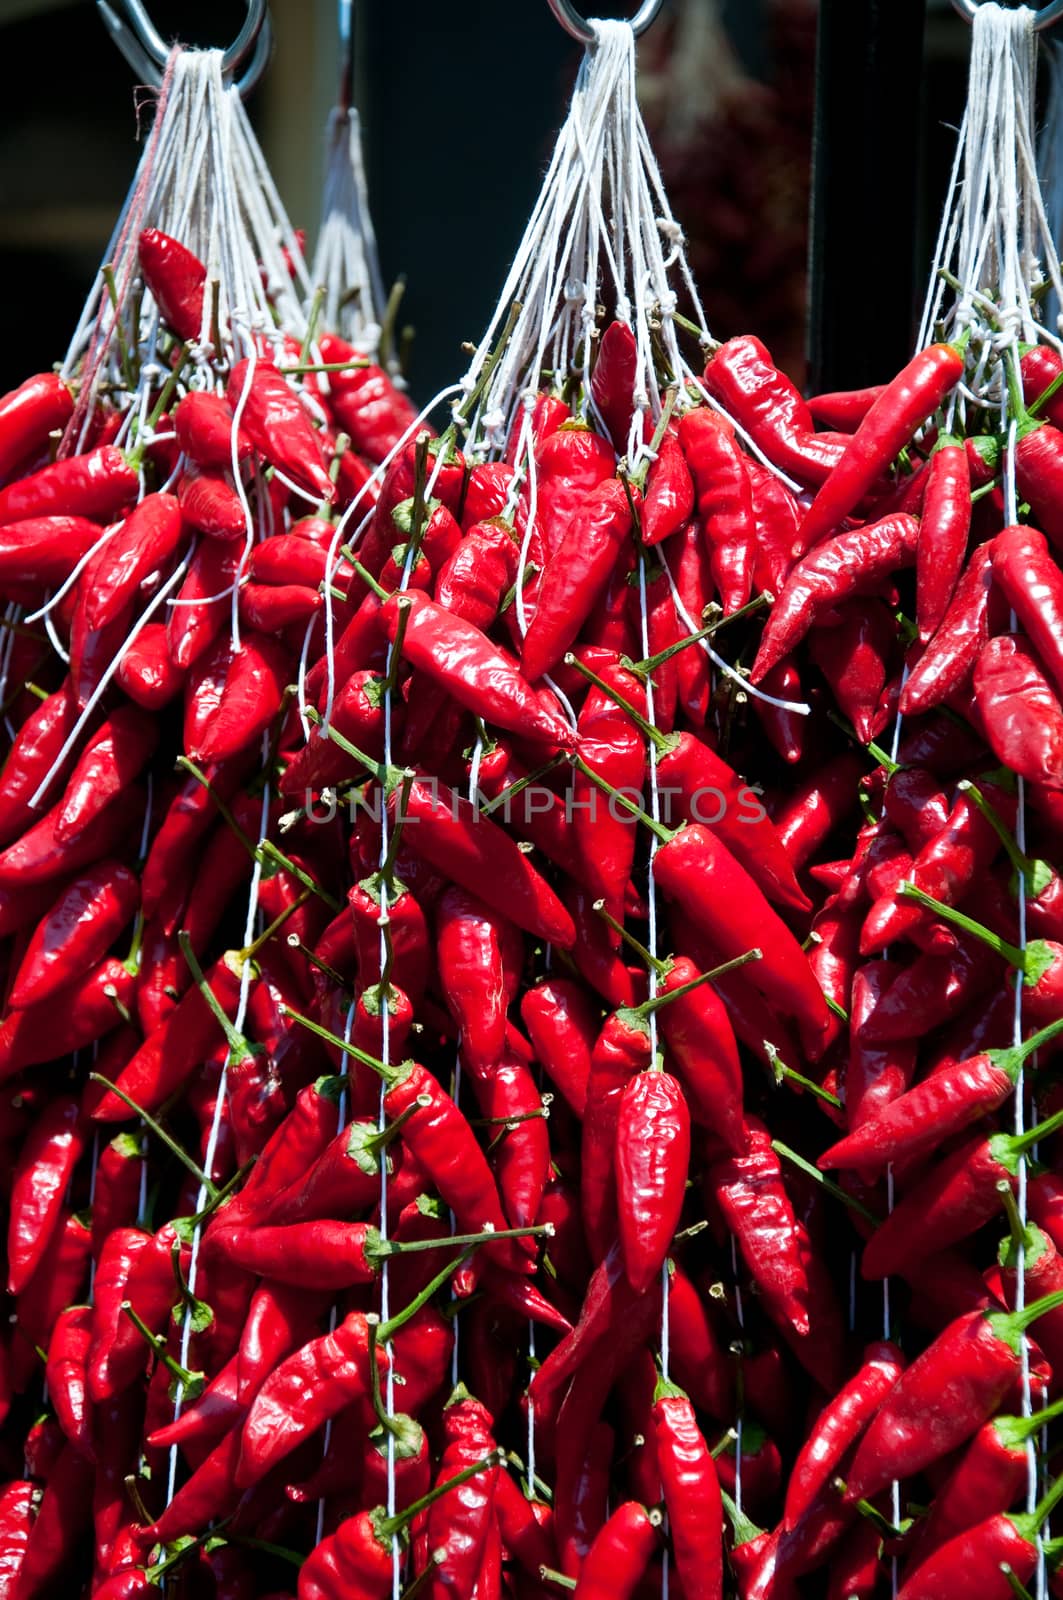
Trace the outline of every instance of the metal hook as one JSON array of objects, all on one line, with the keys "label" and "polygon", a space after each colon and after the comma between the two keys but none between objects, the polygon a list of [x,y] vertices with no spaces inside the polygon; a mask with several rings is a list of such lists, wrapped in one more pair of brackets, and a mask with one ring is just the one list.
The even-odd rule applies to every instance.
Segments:
[{"label": "metal hook", "polygon": [[[577,10],[572,0],[547,0],[547,4],[555,18],[569,34],[585,45],[593,44],[597,36]],[[635,36],[639,37],[653,23],[661,8],[663,0],[644,0],[630,24]],[[1054,4],[1063,7],[1063,0],[1054,0]]]},{"label": "metal hook", "polygon": [[[1063,0],[1049,0],[1048,4],[1039,12],[1033,26],[1035,32],[1040,32],[1050,27],[1063,16]],[[980,4],[980,0],[951,0],[957,12],[969,23],[973,23]]]},{"label": "metal hook", "polygon": [[[107,0],[97,0],[98,11],[113,40],[139,79],[155,88],[160,85],[170,48],[155,28],[141,0],[122,0],[126,16],[119,16]],[[237,36],[222,58],[222,71],[230,75],[251,56],[247,71],[236,85],[242,96],[249,94],[259,80],[268,60],[272,42],[267,0],[248,0],[247,16]]]}]

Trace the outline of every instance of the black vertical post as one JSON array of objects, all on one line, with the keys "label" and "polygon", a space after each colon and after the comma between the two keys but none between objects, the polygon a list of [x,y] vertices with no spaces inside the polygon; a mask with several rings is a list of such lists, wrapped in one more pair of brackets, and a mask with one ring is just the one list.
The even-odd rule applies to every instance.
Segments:
[{"label": "black vertical post", "polygon": [[910,358],[914,336],[915,285],[913,280],[919,181],[919,110],[926,0],[820,0],[811,213],[808,351],[811,392],[857,387],[885,380]]}]

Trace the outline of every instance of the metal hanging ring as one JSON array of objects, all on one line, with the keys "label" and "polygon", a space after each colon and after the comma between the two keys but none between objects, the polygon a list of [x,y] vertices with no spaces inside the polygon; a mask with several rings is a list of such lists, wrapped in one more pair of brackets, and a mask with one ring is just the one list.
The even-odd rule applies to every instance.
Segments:
[{"label": "metal hanging ring", "polygon": [[[1033,26],[1035,32],[1040,32],[1050,27],[1063,16],[1063,0],[1049,0],[1048,4],[1039,11]],[[973,22],[980,5],[980,0],[951,0],[955,9],[969,24]]]},{"label": "metal hanging ring", "polygon": [[[595,43],[596,34],[577,10],[573,0],[546,0],[549,8],[556,19],[569,34],[586,46]],[[653,23],[661,8],[663,0],[644,0],[630,24],[635,36],[639,37]],[[1063,0],[1054,0],[1055,4],[1063,9]]]},{"label": "metal hanging ring", "polygon": [[[157,88],[161,84],[163,71],[171,48],[156,30],[141,0],[123,0],[124,17],[119,15],[106,0],[97,0],[97,8],[113,40],[140,80]],[[272,36],[269,26],[267,0],[248,0],[247,16],[236,38],[222,56],[223,73],[231,74],[251,56],[251,64],[238,85],[241,94],[249,93],[261,76],[269,56]]]}]

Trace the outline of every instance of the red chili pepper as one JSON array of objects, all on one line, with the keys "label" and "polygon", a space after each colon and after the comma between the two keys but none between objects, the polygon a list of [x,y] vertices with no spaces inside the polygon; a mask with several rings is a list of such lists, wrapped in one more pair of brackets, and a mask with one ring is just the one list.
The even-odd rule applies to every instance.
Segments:
[{"label": "red chili pepper", "polygon": [[702,1600],[720,1600],[723,1591],[722,1508],[718,1479],[713,1459],[699,1429],[690,1400],[680,1388],[662,1381],[657,1387],[653,1411],[657,1458],[669,1521],[669,1533],[684,1593]]},{"label": "red chili pepper", "polygon": [[621,1504],[612,1514],[594,1540],[583,1562],[574,1591],[579,1600],[631,1600],[655,1550],[658,1536],[659,1514],[647,1512],[641,1505],[630,1501]]},{"label": "red chili pepper", "polygon": [[690,1152],[690,1114],[681,1083],[668,1073],[650,1070],[639,1074],[622,1090],[616,1115],[616,1178],[619,1231],[629,1281],[636,1292],[645,1292],[658,1272],[672,1243],[682,1210]]},{"label": "red chili pepper", "polygon": [[884,602],[873,600],[849,602],[839,609],[839,626],[814,630],[809,640],[810,655],[825,678],[841,712],[852,723],[860,743],[867,744],[874,736],[877,712],[888,677],[888,664],[897,642],[896,622]]},{"label": "red chili pepper", "polygon": [[507,1006],[509,998],[505,967],[520,969],[523,959],[523,943],[520,934],[469,892],[453,887],[446,889],[436,908],[437,961],[443,995],[459,1029],[462,1060],[475,1077],[488,1081],[501,1060],[505,1043]]},{"label": "red chili pepper", "polygon": [[96,966],[134,914],[140,897],[137,876],[119,862],[107,859],[84,871],[68,886],[42,918],[29,941],[13,979],[7,1002],[12,1009],[25,1009],[53,995],[86,970]]},{"label": "red chili pepper", "polygon": [[749,976],[752,984],[786,1015],[794,1016],[813,1038],[827,1028],[829,1014],[821,992],[801,947],[768,903],[754,881],[707,828],[691,823],[662,844],[655,857],[655,874],[661,891],[708,936],[727,961],[759,947],[763,957],[752,965]]},{"label": "red chili pepper", "polygon": [[555,552],[550,556],[540,584],[534,616],[523,643],[522,669],[527,680],[534,682],[558,662],[597,603],[631,529],[632,517],[627,491],[617,479],[609,477],[587,494],[568,524]]},{"label": "red chili pepper", "polygon": [[30,1530],[19,1568],[14,1594],[28,1599],[53,1592],[73,1565],[83,1534],[91,1524],[94,1469],[90,1460],[72,1443],[66,1443],[47,1482],[37,1515]]},{"label": "red chili pepper", "polygon": [[141,501],[111,536],[87,569],[90,576],[85,608],[85,617],[88,628],[99,629],[116,620],[142,583],[163,566],[178,545],[183,531],[181,512],[177,499],[171,494],[151,494]]},{"label": "red chili pepper", "polygon": [[0,1593],[6,1598],[13,1594],[33,1522],[39,1487],[28,1479],[15,1479],[5,1484],[0,1491]]},{"label": "red chili pepper", "polygon": [[20,1294],[39,1265],[61,1218],[61,1210],[71,1175],[86,1145],[78,1100],[74,1095],[60,1095],[55,1098],[29,1130],[13,1172],[7,1240],[9,1293]]},{"label": "red chili pepper", "polygon": [[490,801],[499,801],[488,813],[497,817],[521,839],[527,839],[568,876],[578,878],[585,874],[586,867],[578,852],[573,821],[567,814],[564,799],[544,785],[528,784],[513,793],[516,786],[530,776],[530,769],[517,758],[506,743],[497,741],[494,748],[481,754],[477,774],[478,790]]},{"label": "red chili pepper", "polygon": [[[668,1051],[686,1095],[694,1121],[708,1129],[729,1150],[741,1155],[747,1143],[742,1108],[742,1072],[727,1008],[710,984],[700,984],[660,1011],[660,1024]],[[659,993],[665,996],[689,984],[698,976],[698,968],[687,957],[674,958],[661,978]]]},{"label": "red chili pepper", "polygon": [[139,261],[146,285],[157,303],[161,317],[181,341],[197,341],[202,333],[207,270],[203,263],[180,242],[156,228],[147,228],[140,233],[138,244]]},{"label": "red chili pepper", "polygon": [[905,717],[916,716],[942,703],[965,685],[989,637],[991,596],[993,541],[977,547],[972,553],[939,627],[926,650],[910,674],[901,695],[899,709]]},{"label": "red chili pepper", "polygon": [[409,398],[382,368],[372,363],[364,363],[354,348],[332,333],[324,333],[317,338],[322,361],[331,364],[350,361],[359,363],[346,372],[330,373],[328,403],[339,424],[351,439],[353,447],[373,461],[382,461],[414,423],[417,413]]},{"label": "red chili pepper", "polygon": [[799,1225],[783,1183],[781,1168],[767,1129],[756,1117],[747,1118],[748,1145],[743,1155],[721,1155],[711,1160],[705,1174],[709,1191],[735,1236],[749,1270],[758,1285],[766,1309],[775,1321],[792,1326],[800,1336],[809,1331],[808,1277],[799,1242]]},{"label": "red chili pepper", "polygon": [[999,760],[1026,779],[1058,789],[1063,788],[1063,709],[1033,655],[1025,635],[1010,634],[991,639],[981,652],[974,673],[975,704],[989,744]]},{"label": "red chili pepper", "polygon": [[919,425],[939,406],[960,379],[964,366],[963,354],[953,345],[937,344],[922,350],[883,390],[858,427],[837,466],[821,488],[803,522],[799,537],[803,548],[807,549],[832,532],[906,445]]},{"label": "red chili pepper", "polygon": [[166,624],[171,657],[176,667],[186,670],[209,650],[231,614],[231,593],[242,551],[230,544],[208,538],[197,547]]},{"label": "red chili pepper", "polygon": [[898,513],[879,522],[837,535],[801,559],[793,569],[771,611],[751,673],[753,683],[762,683],[768,672],[786,657],[825,613],[857,594],[876,590],[894,570],[914,564],[919,530],[917,519]]},{"label": "red chili pepper", "polygon": [[913,1039],[878,1045],[868,1043],[864,1035],[869,1020],[899,971],[895,963],[885,961],[872,961],[860,966],[853,975],[849,1013],[851,1033],[850,1051],[845,1080],[845,1105],[848,1130],[852,1133],[879,1115],[881,1111],[909,1089],[915,1074],[917,1046]]},{"label": "red chili pepper", "polygon": [[55,838],[64,845],[79,838],[111,801],[129,788],[150,760],[158,744],[158,730],[153,720],[134,707],[119,707],[106,720],[85,747],[62,795],[55,824]]},{"label": "red chili pepper", "polygon": [[[234,414],[226,398],[212,392],[196,390],[186,394],[174,409],[173,418],[177,442],[181,450],[200,467],[229,469],[232,465]],[[236,431],[237,462],[245,461],[255,448],[242,428]]]},{"label": "red chili pepper", "polygon": [[656,457],[649,469],[641,518],[641,538],[645,545],[656,545],[680,530],[692,515],[695,502],[694,482],[679,440],[673,432],[667,432],[662,440]]},{"label": "red chili pepper", "polygon": [[235,413],[239,407],[240,424],[255,447],[263,457],[302,488],[310,491],[329,503],[335,499],[336,491],[328,472],[318,435],[300,398],[273,364],[260,359],[239,361],[232,369],[227,386],[227,398]]},{"label": "red chili pepper", "polygon": [[[410,786],[405,803],[405,813],[412,828],[407,838],[418,855],[454,882],[476,894],[522,929],[567,949],[576,942],[573,921],[553,891],[505,832],[476,812],[472,804],[444,786],[417,779]],[[392,791],[388,807],[394,812],[398,802],[398,790]]]},{"label": "red chili pepper", "polygon": [[11,1351],[13,1387],[20,1393],[35,1375],[39,1377],[39,1360],[35,1348],[47,1348],[56,1321],[63,1310],[77,1302],[82,1291],[90,1258],[90,1233],[83,1220],[73,1213],[66,1213],[56,1230],[37,1271],[18,1299],[15,1333]]},{"label": "red chili pepper", "polygon": [[[711,598],[712,588],[709,565],[697,522],[691,519],[682,530],[678,563],[675,575],[677,594],[688,615],[696,620],[701,617]],[[689,647],[680,651],[675,659],[679,703],[688,719],[697,727],[704,727],[712,694],[712,673],[710,659],[700,647]]]},{"label": "red chili pepper", "polygon": [[785,375],[777,370],[765,346],[750,335],[728,340],[709,359],[702,378],[707,389],[745,430],[774,465],[804,484],[821,484],[841,458],[843,447],[814,433],[812,415],[796,387]]},{"label": "red chili pepper", "polygon": [[750,599],[756,538],[750,481],[730,423],[708,408],[685,412],[678,423],[678,437],[694,482],[698,517],[703,535],[709,545],[711,570],[725,615],[730,615]]},{"label": "red chili pepper", "polygon": [[788,1483],[782,1527],[786,1531],[793,1529],[812,1506],[817,1496],[826,1487],[850,1448],[861,1435],[899,1379],[904,1367],[904,1360],[896,1346],[888,1342],[872,1343],[866,1348],[861,1368],[839,1393],[830,1399],[813,1426],[796,1460]]},{"label": "red chili pepper", "polygon": [[774,828],[795,870],[799,870],[855,808],[858,803],[859,784],[864,768],[861,758],[854,751],[847,751],[825,763],[803,784],[791,791],[786,804],[773,818]]},{"label": "red chili pepper", "polygon": [[245,537],[247,529],[247,513],[228,473],[221,471],[185,470],[177,487],[177,497],[183,519],[190,526],[207,535],[211,541],[231,542]]},{"label": "red chili pepper", "polygon": [[970,530],[971,512],[971,489],[967,455],[961,442],[946,435],[939,437],[930,459],[929,474],[923,503],[917,552],[917,617],[921,642],[926,644],[936,632],[946,614],[961,571]]},{"label": "red chili pepper", "polygon": [[[629,326],[619,321],[612,321],[605,329],[600,341],[591,378],[590,391],[592,401],[605,424],[606,430],[618,454],[627,453],[636,406],[635,387],[637,376],[638,351],[635,338]],[[644,411],[640,433],[644,435],[647,419]]]},{"label": "red chili pepper", "polygon": [[577,1116],[582,1117],[585,1109],[593,1046],[599,1030],[598,1014],[589,997],[578,983],[564,978],[556,979],[548,977],[524,993],[519,1012],[533,1044],[536,1059]]},{"label": "red chili pepper", "polygon": [[74,1306],[63,1312],[52,1331],[45,1374],[50,1399],[61,1427],[68,1440],[84,1453],[91,1455],[91,1413],[87,1393],[87,1364],[91,1340],[92,1310],[87,1306]]},{"label": "red chili pepper", "polygon": [[0,1027],[0,1080],[26,1067],[52,1060],[96,1042],[118,1025],[133,1002],[136,980],[125,965],[112,958],[107,959],[86,975],[72,979],[63,991],[63,1010],[57,1015],[54,1007],[44,1003],[10,1014]]},{"label": "red chili pepper", "polygon": [[101,1149],[97,1163],[92,1206],[92,1246],[94,1258],[98,1261],[103,1244],[111,1232],[134,1223],[138,1215],[141,1178],[144,1157],[139,1139],[129,1134],[120,1134]]},{"label": "red chili pepper", "polygon": [[818,427],[843,432],[855,432],[873,405],[883,393],[884,384],[848,391],[830,392],[810,397],[807,403],[813,420]]},{"label": "red chili pepper", "polygon": [[198,737],[188,746],[190,754],[199,762],[220,762],[232,758],[257,740],[277,715],[290,674],[288,651],[277,641],[265,635],[246,634],[228,662],[217,708]]},{"label": "red chili pepper", "polygon": [[38,518],[67,517],[105,523],[110,521],[135,499],[139,485],[138,474],[128,463],[122,451],[112,446],[102,446],[83,455],[70,457],[43,468],[0,491],[0,523],[7,524]]},{"label": "red chili pepper", "polygon": [[29,456],[45,444],[50,433],[65,426],[73,413],[73,397],[67,383],[57,373],[50,372],[35,375],[27,379],[17,388],[0,397],[0,478],[5,478]]},{"label": "red chili pepper", "polygon": [[167,629],[164,623],[147,623],[142,627],[133,643],[125,648],[116,670],[115,681],[128,697],[145,710],[157,712],[173,701],[183,688],[184,673],[174,665],[170,656]]},{"label": "red chili pepper", "polygon": [[98,524],[81,515],[60,515],[44,514],[10,522],[0,528],[0,579],[9,579],[16,583],[26,581],[39,585],[59,583],[66,579],[75,565],[101,537]]},{"label": "red chili pepper", "polygon": [[30,809],[29,802],[60,752],[76,721],[77,707],[67,679],[57,692],[48,696],[27,718],[13,740],[0,776],[0,843],[7,844],[23,831],[28,823],[36,818],[36,813]]}]

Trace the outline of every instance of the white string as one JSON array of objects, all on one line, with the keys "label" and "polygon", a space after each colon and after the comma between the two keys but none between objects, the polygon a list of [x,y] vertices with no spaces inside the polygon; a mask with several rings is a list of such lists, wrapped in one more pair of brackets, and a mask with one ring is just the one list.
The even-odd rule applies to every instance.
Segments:
[{"label": "white string", "polygon": [[326,163],[322,199],[322,219],[310,276],[325,292],[322,313],[325,327],[333,328],[370,355],[375,355],[380,339],[380,320],[385,301],[368,198],[362,151],[360,121],[356,110],[337,107],[330,113],[326,133]]}]

